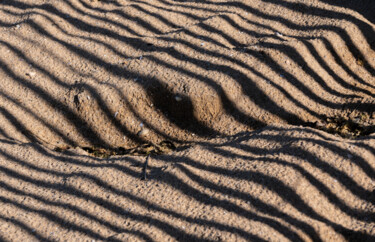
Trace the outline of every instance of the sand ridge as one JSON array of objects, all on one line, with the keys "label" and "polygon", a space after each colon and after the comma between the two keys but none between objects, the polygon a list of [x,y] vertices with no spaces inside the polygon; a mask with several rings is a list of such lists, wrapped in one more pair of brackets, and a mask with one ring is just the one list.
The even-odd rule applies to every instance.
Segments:
[{"label": "sand ridge", "polygon": [[[375,5],[371,0],[352,1],[300,0],[213,1],[133,0],[37,0],[5,0],[0,3],[0,204],[0,240],[80,241],[85,240],[117,241],[152,240],[295,241],[374,241],[375,83],[375,26],[373,14]],[[146,181],[141,179],[146,156],[132,156],[126,152],[96,157],[90,150],[131,150],[146,144],[160,144],[167,141],[176,146],[176,150],[160,155],[150,152]]]}]

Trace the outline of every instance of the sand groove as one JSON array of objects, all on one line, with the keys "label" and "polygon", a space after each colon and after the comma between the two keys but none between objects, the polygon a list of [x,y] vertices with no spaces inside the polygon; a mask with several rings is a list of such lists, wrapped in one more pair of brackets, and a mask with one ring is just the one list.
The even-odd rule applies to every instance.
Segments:
[{"label": "sand groove", "polygon": [[[375,82],[375,7],[371,0],[362,0],[356,5],[352,1],[300,0],[213,1],[131,0],[75,0],[53,1],[5,0],[0,3],[0,190],[0,240],[88,240],[225,240],[303,240],[309,241],[374,240]],[[148,182],[140,181],[143,157],[121,156],[117,152],[106,158],[91,157],[84,149],[125,150],[149,143],[157,144],[166,140],[174,144],[192,146],[160,156],[151,156]],[[323,131],[340,134],[349,140]]]}]

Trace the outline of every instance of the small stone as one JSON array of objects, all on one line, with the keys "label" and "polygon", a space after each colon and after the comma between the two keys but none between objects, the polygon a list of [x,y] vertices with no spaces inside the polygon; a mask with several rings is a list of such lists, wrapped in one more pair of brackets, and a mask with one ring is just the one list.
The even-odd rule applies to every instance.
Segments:
[{"label": "small stone", "polygon": [[317,128],[324,128],[326,125],[326,123],[319,121],[318,120],[315,124]]},{"label": "small stone", "polygon": [[148,135],[149,133],[149,129],[145,129],[147,128],[143,129],[137,133],[138,136],[143,137]]},{"label": "small stone", "polygon": [[175,98],[176,101],[178,102],[182,101],[182,97],[178,95],[176,95]]},{"label": "small stone", "polygon": [[36,74],[36,72],[28,72],[27,75],[31,77],[34,77]]}]

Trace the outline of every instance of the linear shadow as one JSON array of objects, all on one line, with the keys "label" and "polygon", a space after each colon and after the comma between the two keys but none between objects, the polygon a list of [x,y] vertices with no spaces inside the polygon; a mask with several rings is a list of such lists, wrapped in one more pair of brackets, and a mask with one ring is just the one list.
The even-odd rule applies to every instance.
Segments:
[{"label": "linear shadow", "polygon": [[[0,191],[0,202],[5,208],[0,214],[0,218],[36,239],[46,241],[51,240],[44,232],[36,231],[21,217],[10,217],[1,213],[8,210],[34,215],[40,220],[93,239],[117,241],[120,234],[148,241],[155,240],[157,232],[178,241],[219,240],[224,233],[246,240],[262,241],[283,238],[293,241],[322,241],[327,239],[319,226],[324,226],[349,241],[375,241],[372,231],[358,231],[353,221],[367,227],[375,221],[375,214],[369,209],[375,202],[375,193],[342,168],[348,165],[347,156],[351,157],[350,164],[368,181],[375,179],[375,171],[366,153],[375,154],[374,149],[365,138],[346,142],[307,128],[266,128],[253,133],[240,133],[217,145],[207,138],[226,135],[228,126],[243,126],[228,133],[257,129],[276,122],[304,125],[311,119],[318,120],[334,113],[347,117],[355,112],[374,114],[374,69],[362,46],[374,48],[375,32],[371,24],[350,14],[294,2],[267,0],[261,2],[268,7],[281,6],[294,12],[325,19],[322,24],[310,25],[262,10],[250,2],[161,1],[143,2],[99,1],[95,3],[79,0],[29,4],[18,1],[2,1],[0,8],[0,50],[6,57],[0,57],[0,77],[6,80],[0,86],[0,98],[10,104],[0,105],[0,116],[7,124],[0,128]],[[195,148],[162,156],[151,156],[149,181],[139,181],[143,158],[129,157],[92,158],[78,149],[83,144],[55,124],[57,112],[47,116],[42,114],[42,105],[57,111],[76,134],[95,146],[112,147],[115,143],[125,147],[151,141],[138,135],[131,122],[146,124],[159,138],[185,143],[187,134],[198,134],[200,141]],[[362,0],[363,6],[347,1],[322,1],[326,3],[353,9],[373,23],[373,2]],[[217,100],[203,92],[200,107],[186,89],[197,84],[207,87],[216,95],[219,108],[210,116],[208,107]],[[58,153],[41,146],[50,145],[48,137],[39,137],[47,130],[74,149]],[[297,176],[315,193],[312,201],[290,181]],[[98,105],[84,117],[80,96],[83,92]],[[329,20],[349,22],[363,34],[356,39],[344,27],[332,24]],[[38,121],[45,130],[37,130],[22,120],[24,115]],[[72,99],[56,97],[55,87],[72,95]],[[34,108],[27,104],[30,93],[41,100]],[[343,161],[341,167],[318,152],[329,154]],[[172,130],[161,129],[162,122],[151,113],[159,113]],[[335,35],[347,50],[337,50],[331,36]],[[37,78],[21,74],[31,67],[38,72]],[[143,102],[151,103],[153,108],[150,113],[138,105]],[[317,202],[332,209],[332,217],[327,216]],[[114,109],[116,105],[128,112],[120,118]],[[361,152],[344,150],[342,144],[350,144]],[[284,59],[292,60],[296,70],[285,67]],[[331,179],[344,189],[339,193],[330,183]],[[10,132],[13,128],[24,136],[19,140]],[[49,192],[57,194],[63,199],[55,200],[48,196]],[[324,54],[313,42],[321,40]],[[290,177],[281,176],[283,169],[289,169]],[[61,211],[74,215],[72,220],[64,216]],[[291,134],[304,133],[304,138]],[[187,210],[181,209],[181,199]],[[330,62],[325,54],[334,57]],[[117,137],[110,137],[114,129]],[[11,151],[16,146],[21,152]],[[13,106],[23,113],[14,112]],[[43,59],[37,51],[48,57]],[[136,88],[142,92],[131,93]],[[58,66],[65,66],[58,73]]]},{"label": "linear shadow", "polygon": [[[140,216],[130,212],[123,208],[103,199],[98,196],[89,194],[79,190],[72,185],[55,183],[46,182],[39,179],[29,177],[0,165],[0,170],[6,173],[8,177],[12,177],[23,182],[33,184],[44,189],[53,190],[53,191],[78,198],[82,198],[126,218],[141,222],[152,223],[154,226],[159,227],[177,239],[197,239],[196,237],[186,234],[172,225],[153,218],[149,216]],[[104,180],[88,174],[82,173],[75,173],[71,174],[57,173],[34,167],[32,170],[49,174],[54,173],[65,180],[77,177],[87,179],[108,191],[120,196],[124,198],[128,198],[150,209],[164,213],[171,216],[186,220],[194,224],[197,223],[204,224],[224,230],[237,233],[245,238],[261,239],[234,227],[230,227],[206,220],[196,219],[190,218],[168,210],[164,209],[141,198],[115,188]],[[101,224],[101,225],[111,229],[115,233],[129,233],[150,241],[152,239],[146,235],[135,231],[127,230],[115,225],[87,212],[76,205],[70,205],[69,201],[63,202],[52,202],[42,196],[38,195],[15,188],[11,185],[2,182],[1,187],[7,191],[31,198],[43,203],[47,206],[51,206],[74,212],[84,218]],[[65,220],[45,210],[36,210],[6,198],[2,198],[1,201],[6,204],[12,204],[19,208],[29,212],[33,212],[49,220],[59,224],[63,228],[68,228],[73,231],[84,232],[86,235],[96,239],[103,239],[103,237],[92,230],[89,230],[78,225]],[[27,163],[5,153],[1,153],[12,163],[17,163],[23,166]],[[46,151],[42,152],[43,149],[38,148],[38,152],[47,155]],[[75,159],[68,158],[71,163]],[[57,162],[61,157],[55,157]],[[34,145],[30,147],[38,147]]]},{"label": "linear shadow", "polygon": [[[29,226],[24,223],[13,218],[5,217],[0,215],[0,220],[2,220],[6,223],[8,223],[12,224],[16,226],[20,229],[27,232],[28,234],[36,239],[43,241],[52,241],[39,233],[33,228]],[[8,241],[7,240],[0,235],[0,240],[4,241]]]},{"label": "linear shadow", "polygon": [[375,14],[374,16],[375,6],[374,1],[368,0],[361,0],[353,2],[354,1],[346,0],[321,0],[319,1],[325,2],[329,4],[352,9],[357,12],[361,14],[368,20],[373,23],[375,23]]},{"label": "linear shadow", "polygon": [[[344,201],[331,191],[327,184],[322,183],[309,171],[302,166],[280,158],[265,158],[269,155],[277,157],[281,154],[295,157],[309,163],[319,169],[322,173],[326,172],[359,198],[367,200],[369,205],[375,201],[375,194],[361,187],[348,175],[330,165],[327,161],[321,159],[300,147],[293,148],[285,147],[274,149],[257,148],[240,144],[247,143],[251,140],[264,140],[286,144],[294,142],[298,143],[305,139],[289,137],[284,135],[253,135],[248,134],[238,137],[227,143],[222,143],[217,147],[210,145],[205,146],[205,152],[212,153],[211,157],[219,156],[224,158],[221,162],[228,160],[235,161],[242,160],[248,163],[261,161],[267,164],[277,164],[284,167],[290,167],[296,174],[300,174],[333,204],[350,217],[366,222],[375,221],[375,213],[364,212],[348,207]],[[340,233],[349,240],[356,239],[367,241],[373,240],[375,236],[351,230],[318,213],[311,207],[292,189],[281,180],[274,178],[272,174],[267,175],[262,172],[245,171],[247,168],[232,170],[221,168],[222,164],[214,165],[204,165],[211,162],[205,160],[195,160],[183,157],[171,157],[166,160],[175,164],[179,168],[179,172],[183,173],[198,184],[215,192],[248,201],[260,211],[275,217],[280,217],[303,230],[310,235],[313,240],[319,239],[313,228],[299,220],[288,216],[274,207],[248,193],[242,192],[222,186],[205,178],[204,174],[209,173],[258,184],[272,191],[307,216],[322,222],[334,228],[336,232]],[[173,184],[178,183],[178,188],[188,195],[195,197],[203,202],[208,202],[220,206],[230,211],[234,205],[220,200],[216,200],[196,190],[192,192],[183,182],[176,178],[164,176],[155,178],[156,179]],[[348,155],[347,151],[341,149],[330,142],[326,142],[322,140],[306,139],[305,141],[324,148],[338,154]],[[352,160],[356,165],[364,164],[362,171],[373,178],[373,169],[368,167],[368,163],[353,152],[348,154],[353,155]],[[237,213],[242,216],[246,216],[246,212],[238,208]],[[303,132],[310,131],[297,128],[294,129]],[[228,147],[232,147],[235,152],[228,151]],[[197,168],[193,174],[191,167]],[[240,155],[236,153],[245,153],[250,155]]]}]

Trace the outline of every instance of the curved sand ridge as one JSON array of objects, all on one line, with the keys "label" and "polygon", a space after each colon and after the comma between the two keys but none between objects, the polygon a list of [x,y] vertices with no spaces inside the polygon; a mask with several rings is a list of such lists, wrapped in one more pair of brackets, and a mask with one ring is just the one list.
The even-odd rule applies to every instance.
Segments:
[{"label": "curved sand ridge", "polygon": [[[348,1],[171,1],[102,1],[79,0],[57,1],[15,1],[0,2],[0,183],[0,231],[0,238],[6,240],[24,239],[55,240],[107,239],[120,240],[254,240],[374,240],[374,178],[375,146],[373,133],[355,140],[345,139],[308,127],[325,121],[329,116],[359,121],[371,131],[375,128],[375,43],[374,2],[363,0],[356,5]],[[159,143],[165,140],[193,144],[191,148],[177,150],[167,155],[150,157],[147,181],[140,180],[145,157],[115,156],[104,159],[92,157],[79,147],[95,146],[132,148],[146,142]],[[62,152],[51,151],[63,147],[71,148]]]}]

